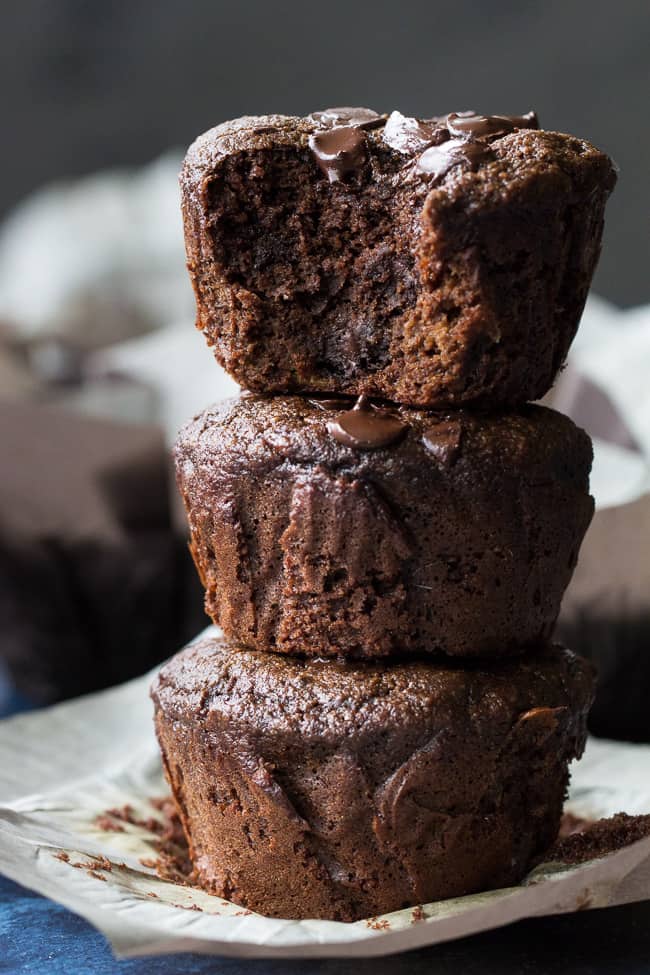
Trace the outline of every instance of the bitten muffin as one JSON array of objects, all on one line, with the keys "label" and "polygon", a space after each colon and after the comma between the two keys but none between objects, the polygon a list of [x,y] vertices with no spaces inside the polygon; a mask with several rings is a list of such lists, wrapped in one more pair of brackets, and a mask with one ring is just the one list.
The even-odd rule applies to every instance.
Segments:
[{"label": "bitten muffin", "polygon": [[206,594],[206,611],[231,639],[258,650],[301,654],[310,646],[321,656],[375,657],[423,650],[467,657],[511,654],[548,640],[594,508],[587,485],[592,455],[590,438],[562,414],[533,405],[507,415],[427,413],[350,401],[247,396],[208,409],[183,428],[175,449],[178,482],[188,514],[192,551]]},{"label": "bitten muffin", "polygon": [[568,135],[538,130],[536,116],[478,116],[468,112],[420,121],[394,112],[387,118],[367,109],[332,109],[303,118],[280,116],[247,117],[220,125],[199,137],[189,150],[180,176],[188,265],[197,298],[198,323],[221,364],[246,388],[260,392],[331,392],[373,396],[424,407],[467,404],[514,405],[539,398],[549,389],[574,337],[601,246],[604,206],[617,178],[611,160],[587,142]]},{"label": "bitten muffin", "polygon": [[582,753],[593,689],[592,665],[559,647],[515,662],[492,663],[488,669],[418,660],[386,667],[259,654],[216,639],[185,649],[163,668],[152,689],[158,734],[166,774],[178,805],[198,879],[209,891],[263,914],[289,918],[323,918],[351,921],[409,906],[517,883],[556,837],[568,780],[567,764]]}]

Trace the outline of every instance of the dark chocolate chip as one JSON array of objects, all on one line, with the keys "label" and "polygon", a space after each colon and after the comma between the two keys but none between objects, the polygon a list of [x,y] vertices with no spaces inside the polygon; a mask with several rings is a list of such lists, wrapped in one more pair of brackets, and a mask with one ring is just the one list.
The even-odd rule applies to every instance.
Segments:
[{"label": "dark chocolate chip", "polygon": [[369,109],[361,107],[335,107],[312,113],[308,119],[324,127],[352,126],[363,129],[371,129],[381,126],[387,117]]},{"label": "dark chocolate chip", "polygon": [[446,419],[431,425],[422,433],[422,440],[427,450],[445,466],[451,466],[457,459],[460,453],[462,437],[462,428],[459,421]]},{"label": "dark chocolate chip", "polygon": [[406,433],[408,426],[399,416],[382,407],[374,407],[365,396],[360,396],[353,409],[340,414],[332,421],[327,423],[327,428],[331,436],[343,445],[362,450],[371,450],[389,446],[399,441]]},{"label": "dark chocolate chip", "polygon": [[536,112],[532,110],[520,116],[512,115],[508,117],[513,123],[516,128],[539,129],[539,120]]},{"label": "dark chocolate chip", "polygon": [[309,136],[309,145],[319,166],[327,176],[330,182],[334,182],[357,170],[363,166],[367,158],[366,138],[364,132],[353,126],[342,126],[323,130]]},{"label": "dark chocolate chip", "polygon": [[447,126],[452,136],[483,138],[495,138],[513,131],[517,128],[538,128],[537,116],[534,112],[530,112],[523,116],[508,116],[498,115],[490,116],[450,113],[447,118]]}]

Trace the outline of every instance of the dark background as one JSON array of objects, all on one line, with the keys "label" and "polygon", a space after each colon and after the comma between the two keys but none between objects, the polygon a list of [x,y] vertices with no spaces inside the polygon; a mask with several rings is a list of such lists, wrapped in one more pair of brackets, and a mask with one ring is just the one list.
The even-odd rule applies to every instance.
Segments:
[{"label": "dark background", "polygon": [[198,0],[130,0],[116,3],[75,0],[24,0],[1,6],[0,91],[5,100],[0,215],[31,190],[44,182],[77,176],[106,166],[144,163],[169,146],[185,146],[199,132],[230,117],[276,111],[299,114],[336,104],[355,104],[425,116],[469,108],[486,113],[517,113],[537,108],[543,126],[586,137],[611,154],[621,167],[621,181],[609,206],[605,250],[595,284],[596,291],[625,307],[650,299],[648,267],[648,216],[650,209],[648,95],[650,91],[650,3],[646,0],[548,0],[542,3],[523,0],[330,0],[326,3]]}]

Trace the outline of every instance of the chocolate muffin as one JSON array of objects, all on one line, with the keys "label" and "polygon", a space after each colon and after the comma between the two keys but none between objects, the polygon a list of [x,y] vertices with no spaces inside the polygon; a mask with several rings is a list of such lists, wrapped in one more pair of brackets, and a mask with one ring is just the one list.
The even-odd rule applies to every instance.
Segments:
[{"label": "chocolate muffin", "polygon": [[594,507],[587,487],[592,455],[590,439],[564,415],[535,405],[507,415],[429,413],[350,401],[247,396],[211,407],[183,428],[175,448],[177,478],[189,518],[192,551],[206,594],[206,611],[230,639],[257,650],[302,654],[310,646],[321,656],[375,657],[424,651],[469,657],[510,655],[548,640]]},{"label": "chocolate muffin", "polygon": [[20,694],[31,704],[44,704],[107,687],[147,672],[194,636],[207,622],[202,610],[203,596],[184,541],[170,508],[169,456],[161,431],[154,426],[126,424],[84,416],[39,403],[2,401],[0,411],[0,672],[5,668]]},{"label": "chocolate muffin", "polygon": [[394,112],[387,118],[367,109],[332,109],[303,118],[280,116],[247,117],[220,125],[199,137],[189,150],[180,176],[188,263],[198,305],[198,324],[220,363],[247,389],[262,392],[331,392],[374,396],[422,407],[468,404],[514,405],[539,398],[549,389],[575,334],[600,249],[604,207],[617,178],[611,160],[588,143],[568,135],[539,130],[534,112],[518,118],[457,113],[423,121]]},{"label": "chocolate muffin", "polygon": [[559,647],[513,662],[492,663],[489,668],[416,660],[387,667],[260,654],[217,639],[184,649],[163,668],[152,690],[164,767],[180,812],[198,879],[209,891],[268,916],[352,921],[412,905],[517,883],[556,837],[568,780],[567,764],[582,753],[593,690],[592,665]]}]

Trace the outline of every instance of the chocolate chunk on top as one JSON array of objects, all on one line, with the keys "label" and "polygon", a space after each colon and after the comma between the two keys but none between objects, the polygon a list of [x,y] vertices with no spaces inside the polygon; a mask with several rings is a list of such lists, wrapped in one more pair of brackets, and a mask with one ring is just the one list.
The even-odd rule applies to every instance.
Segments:
[{"label": "chocolate chunk on top", "polygon": [[326,129],[309,136],[309,145],[319,166],[327,176],[330,182],[334,182],[359,169],[367,159],[366,141],[363,131],[351,125]]},{"label": "chocolate chunk on top", "polygon": [[341,107],[327,109],[312,113],[308,118],[320,126],[333,127],[350,125],[363,129],[370,129],[382,126],[386,118],[373,110],[361,107]]},{"label": "chocolate chunk on top", "polygon": [[408,425],[394,412],[382,407],[373,406],[363,395],[351,410],[339,414],[326,425],[330,433],[340,444],[364,450],[386,447],[398,441],[406,432]]}]

